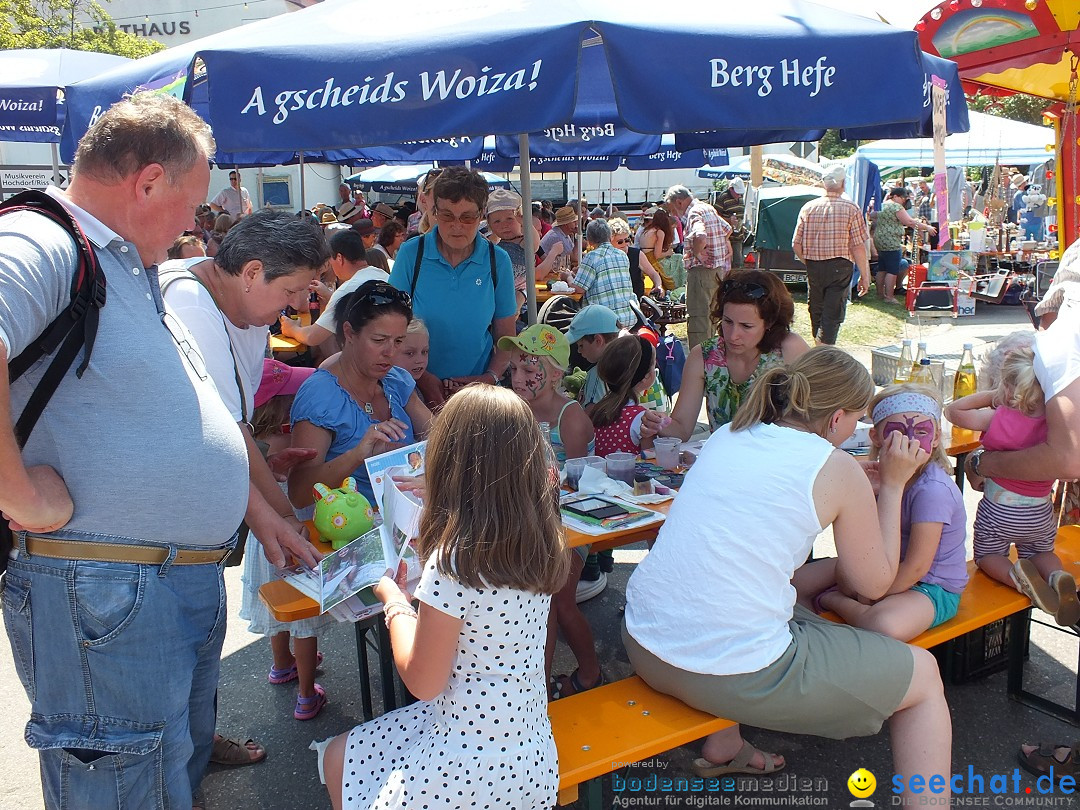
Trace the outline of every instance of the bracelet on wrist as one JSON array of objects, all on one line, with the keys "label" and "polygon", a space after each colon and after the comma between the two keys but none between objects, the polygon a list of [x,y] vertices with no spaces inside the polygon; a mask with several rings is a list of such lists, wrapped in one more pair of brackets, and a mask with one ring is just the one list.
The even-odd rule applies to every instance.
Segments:
[{"label": "bracelet on wrist", "polygon": [[494,372],[488,369],[485,373],[492,378],[494,384],[498,384],[501,378]]},{"label": "bracelet on wrist", "polygon": [[384,610],[384,621],[388,630],[391,626],[392,620],[398,616],[403,615],[409,616],[415,620],[417,617],[417,612],[409,605],[398,602],[387,604]]}]

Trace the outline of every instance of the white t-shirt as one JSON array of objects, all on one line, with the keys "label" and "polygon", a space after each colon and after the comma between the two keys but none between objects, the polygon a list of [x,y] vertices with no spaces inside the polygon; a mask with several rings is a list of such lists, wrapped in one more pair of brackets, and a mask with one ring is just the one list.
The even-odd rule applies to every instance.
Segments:
[{"label": "white t-shirt", "polygon": [[818,474],[834,448],[822,437],[785,427],[764,424],[733,433],[726,424],[711,436],[688,474],[650,553],[639,563],[626,588],[625,622],[628,632],[641,645],[667,663],[685,671],[715,675],[757,672],[776,661],[793,642],[788,625],[797,596],[790,577],[804,562],[821,528],[811,492]]},{"label": "white t-shirt", "polygon": [[389,277],[387,273],[376,267],[369,266],[356,272],[353,277],[341,284],[334,292],[328,302],[325,309],[315,323],[332,334],[336,332],[335,311],[337,303],[344,297],[368,281],[374,280],[386,282]]},{"label": "white t-shirt", "polygon": [[231,187],[223,189],[210,202],[224,209],[226,213],[235,218],[246,214],[251,208],[250,194],[246,188],[241,187],[239,193]]},{"label": "white t-shirt", "polygon": [[1044,391],[1045,400],[1049,400],[1061,392],[1080,376],[1080,301],[1067,296],[1063,302],[1057,318],[1049,328],[1036,334],[1034,366],[1037,378]]},{"label": "white t-shirt", "polygon": [[[225,404],[236,422],[244,421],[245,410],[249,422],[254,411],[254,396],[261,382],[268,341],[268,326],[237,327],[224,316],[205,287],[195,279],[181,278],[167,284],[163,298],[167,311],[184,325],[195,340],[208,372]],[[189,269],[203,261],[213,261],[202,257],[190,259],[172,260],[160,264],[159,274],[167,276],[171,268]]]}]

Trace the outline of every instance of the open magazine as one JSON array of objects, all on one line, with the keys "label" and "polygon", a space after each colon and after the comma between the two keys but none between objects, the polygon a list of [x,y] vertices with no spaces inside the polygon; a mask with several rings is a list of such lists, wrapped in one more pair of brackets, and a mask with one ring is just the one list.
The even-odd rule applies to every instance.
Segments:
[{"label": "open magazine", "polygon": [[323,558],[314,570],[301,565],[284,571],[281,576],[301,592],[318,602],[322,613],[330,612],[341,621],[354,621],[382,612],[382,605],[374,594],[373,587],[388,569],[396,570],[400,561],[406,561],[409,582],[419,581],[421,566],[413,544],[418,535],[422,503],[416,496],[399,488],[393,481],[394,476],[410,477],[422,474],[426,442],[420,442],[365,460],[382,523],[370,531]]},{"label": "open magazine", "polygon": [[601,495],[581,494],[573,494],[560,498],[560,511],[563,524],[582,533],[592,535],[602,535],[663,521],[664,515],[642,507],[629,504],[625,501]]}]

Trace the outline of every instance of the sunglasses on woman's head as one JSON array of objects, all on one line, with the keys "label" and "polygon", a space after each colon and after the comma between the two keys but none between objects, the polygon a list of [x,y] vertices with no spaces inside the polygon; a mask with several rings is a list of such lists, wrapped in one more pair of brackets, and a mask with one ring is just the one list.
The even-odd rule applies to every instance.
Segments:
[{"label": "sunglasses on woman's head", "polygon": [[375,286],[371,289],[360,294],[356,299],[353,306],[365,305],[380,306],[391,304],[400,304],[411,308],[411,296],[407,293],[396,288],[386,282],[375,282]]},{"label": "sunglasses on woman's head", "polygon": [[740,293],[753,300],[758,300],[764,298],[768,293],[767,289],[762,285],[755,283],[749,283],[730,279],[723,282],[722,290],[725,297],[733,292]]}]

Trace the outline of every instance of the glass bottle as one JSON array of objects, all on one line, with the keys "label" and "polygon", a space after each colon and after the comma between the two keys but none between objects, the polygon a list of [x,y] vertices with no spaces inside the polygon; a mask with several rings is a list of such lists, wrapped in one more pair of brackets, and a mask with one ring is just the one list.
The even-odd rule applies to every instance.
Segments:
[{"label": "glass bottle", "polygon": [[919,342],[916,355],[913,361],[910,374],[909,379],[913,378],[915,374],[919,369],[922,359],[928,359],[927,345],[926,342]]},{"label": "glass bottle", "polygon": [[977,392],[977,377],[973,359],[972,344],[966,342],[963,346],[963,351],[959,366],[954,376],[953,395],[953,401]]},{"label": "glass bottle", "polygon": [[311,290],[309,297],[309,303],[308,305],[311,322],[315,323],[318,319],[320,315],[320,304],[317,292]]},{"label": "glass bottle", "polygon": [[911,347],[912,340],[905,338],[902,342],[902,347],[893,381],[894,384],[900,384],[909,381],[914,363],[912,356]]},{"label": "glass bottle", "polygon": [[920,362],[920,364],[913,371],[909,381],[913,383],[919,383],[934,387],[934,379],[929,358],[925,357]]}]

